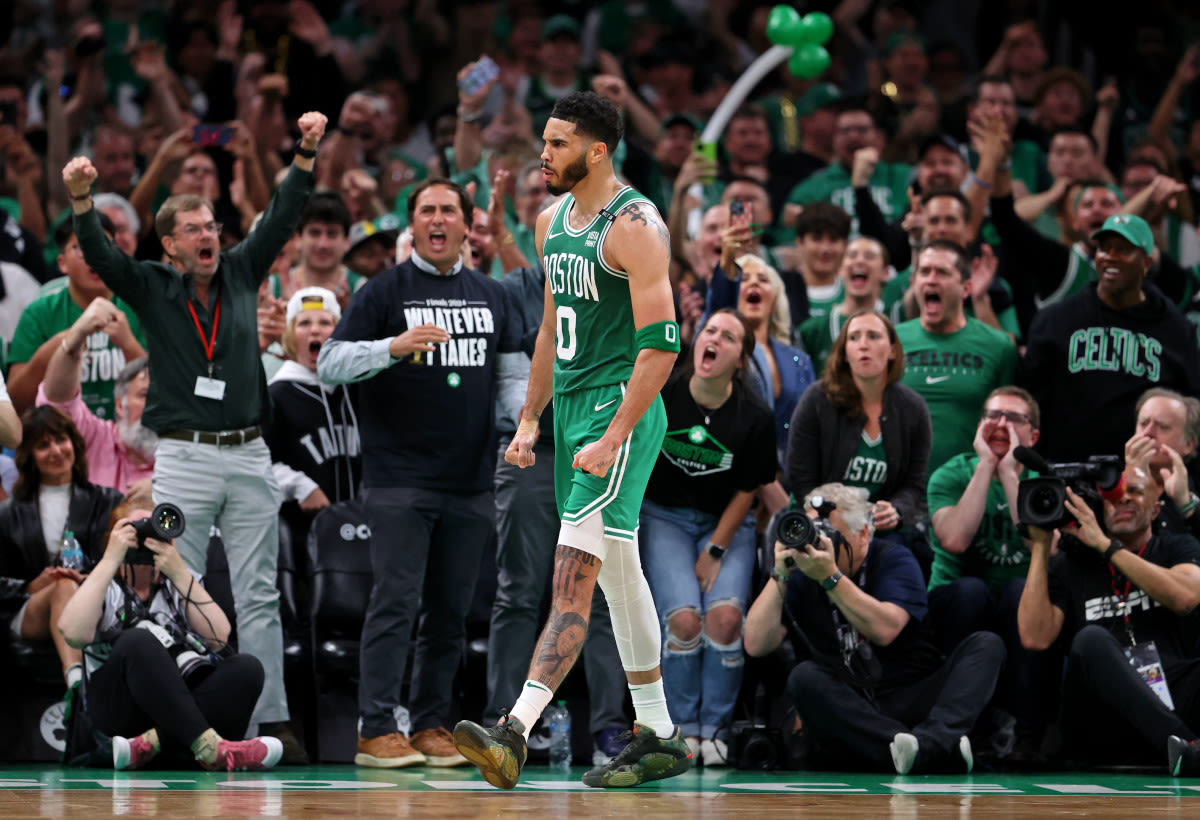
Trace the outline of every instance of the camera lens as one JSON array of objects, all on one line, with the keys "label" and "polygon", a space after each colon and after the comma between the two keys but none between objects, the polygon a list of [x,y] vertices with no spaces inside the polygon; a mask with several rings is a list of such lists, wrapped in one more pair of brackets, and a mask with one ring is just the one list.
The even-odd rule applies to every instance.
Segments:
[{"label": "camera lens", "polygon": [[1040,518],[1050,518],[1055,517],[1062,504],[1062,499],[1059,493],[1052,487],[1040,487],[1029,496],[1029,510]]}]

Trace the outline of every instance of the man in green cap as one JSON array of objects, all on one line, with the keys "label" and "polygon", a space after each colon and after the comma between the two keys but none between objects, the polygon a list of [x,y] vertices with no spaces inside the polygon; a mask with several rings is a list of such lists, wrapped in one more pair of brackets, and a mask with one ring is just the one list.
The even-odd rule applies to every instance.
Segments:
[{"label": "man in green cap", "polygon": [[1168,387],[1188,396],[1200,393],[1200,355],[1192,326],[1153,284],[1145,282],[1154,248],[1152,232],[1142,217],[1115,213],[1091,237],[1096,247],[1094,262],[1098,277],[1077,293],[1039,311],[1032,324],[1021,379],[1043,408],[1042,439],[1045,455],[1053,461],[1083,461],[1091,455],[1120,454],[1135,418],[1135,405],[1142,392],[1151,387]]}]

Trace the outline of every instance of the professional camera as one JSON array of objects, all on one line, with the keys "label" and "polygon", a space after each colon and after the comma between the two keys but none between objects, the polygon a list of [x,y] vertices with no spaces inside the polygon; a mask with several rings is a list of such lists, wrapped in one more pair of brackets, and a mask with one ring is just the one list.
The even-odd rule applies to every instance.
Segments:
[{"label": "professional camera", "polygon": [[154,553],[145,546],[145,540],[150,537],[162,541],[171,541],[185,532],[185,518],[179,507],[169,503],[161,503],[156,506],[148,517],[131,522],[137,534],[137,548],[126,553],[126,563],[152,565],[154,561]]},{"label": "professional camera", "polygon": [[1019,523],[1049,530],[1076,523],[1075,519],[1065,508],[1067,486],[1083,498],[1096,515],[1097,521],[1103,523],[1104,519],[1103,503],[1105,494],[1117,490],[1121,484],[1124,460],[1119,456],[1092,456],[1085,462],[1063,463],[1049,463],[1027,448],[1019,447],[1014,454],[1018,461],[1040,473],[1039,477],[1023,479],[1018,486],[1017,511]]},{"label": "professional camera", "polygon": [[836,508],[836,504],[819,496],[813,496],[809,505],[818,512],[818,519],[810,519],[801,507],[790,508],[780,514],[775,527],[775,538],[771,541],[777,540],[787,548],[800,549],[807,545],[818,546],[820,534],[827,535],[833,544],[835,555],[845,544],[844,536],[828,521],[829,514]]},{"label": "professional camera", "polygon": [[193,687],[205,679],[216,667],[207,647],[198,636],[181,628],[166,613],[158,613],[154,619],[144,618],[134,623],[134,628],[144,629],[155,636],[175,662],[185,682],[189,687]]},{"label": "professional camera", "polygon": [[784,746],[782,732],[777,728],[770,728],[763,723],[752,721],[734,721],[731,726],[728,748],[728,762],[736,768],[763,771],[773,771],[783,765],[787,759],[787,752]]}]

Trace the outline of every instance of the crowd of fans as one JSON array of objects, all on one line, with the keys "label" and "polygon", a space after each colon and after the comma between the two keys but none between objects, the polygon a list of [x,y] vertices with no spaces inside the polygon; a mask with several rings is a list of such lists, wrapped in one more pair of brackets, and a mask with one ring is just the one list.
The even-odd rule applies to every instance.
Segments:
[{"label": "crowd of fans", "polygon": [[[274,551],[280,521],[301,544],[314,516],[329,505],[362,502],[374,529],[375,588],[363,635],[360,766],[463,765],[447,731],[473,581],[494,532],[499,546],[485,717],[494,719],[520,686],[549,577],[556,527],[552,476],[505,465],[546,293],[534,222],[553,202],[541,175],[542,132],[557,100],[592,89],[619,109],[626,127],[613,167],[657,206],[670,231],[672,284],[685,352],[663,394],[671,421],[644,507],[640,544],[661,620],[667,701],[699,764],[728,765],[744,661],[792,641],[800,658],[785,686],[793,707],[779,727],[846,765],[913,771],[970,770],[980,752],[1019,767],[1054,760],[1167,763],[1172,774],[1200,774],[1200,650],[1192,611],[1200,601],[1200,499],[1191,460],[1200,441],[1200,50],[1196,9],[1174,2],[1102,28],[1055,4],[873,0],[827,3],[835,25],[826,75],[802,81],[779,65],[730,116],[714,159],[699,137],[738,76],[766,49],[767,2],[309,2],[16,2],[0,13],[0,361],[8,388],[0,413],[0,484],[0,607],[12,638],[54,641],[69,686],[83,675],[106,587],[61,559],[71,535],[125,600],[156,594],[143,574],[121,574],[120,551],[135,548],[130,511],[176,502],[194,526],[171,548],[149,539],[186,630],[212,602],[179,588],[204,574],[210,523],[219,527],[231,560],[239,647],[261,663],[243,670],[236,715],[188,709],[185,727],[151,725],[152,708],[112,715],[119,686],[102,677],[119,766],[133,767],[188,746],[205,765],[247,767],[304,761],[283,690]],[[1070,525],[1018,528],[1019,483],[1047,467],[1017,458],[1021,446],[1057,463],[1120,455],[1123,481],[1098,502],[1067,494]],[[623,692],[598,595],[588,666],[596,760],[619,753]],[[790,506],[827,516],[838,537],[776,546],[772,570],[755,560],[769,518]],[[445,291],[422,283],[421,271],[450,276],[477,270]],[[225,618],[196,627],[205,642],[225,645]],[[415,634],[410,703],[401,699],[409,641]],[[247,730],[264,738],[259,747],[219,746]],[[554,450],[546,416],[537,449]],[[477,83],[483,54],[499,68]],[[1110,736],[1092,737],[1099,709]]]}]

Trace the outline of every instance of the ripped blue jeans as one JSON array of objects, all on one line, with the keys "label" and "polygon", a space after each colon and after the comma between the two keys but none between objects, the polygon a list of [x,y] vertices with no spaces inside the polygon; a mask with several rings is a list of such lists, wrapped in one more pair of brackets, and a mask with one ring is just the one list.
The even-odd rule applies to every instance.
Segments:
[{"label": "ripped blue jeans", "polygon": [[[639,536],[643,566],[663,628],[662,672],[667,702],[672,719],[681,727],[685,736],[724,737],[731,721],[743,676],[742,627],[749,597],[756,550],[754,522],[750,516],[740,525],[727,549],[711,593],[703,593],[695,573],[696,560],[706,548],[720,516],[694,509],[662,506],[647,500],[642,505]],[[724,606],[733,609],[737,625],[732,634],[710,637],[705,626],[705,615]],[[675,634],[668,621],[678,613],[691,613],[702,624],[698,635]]]}]

